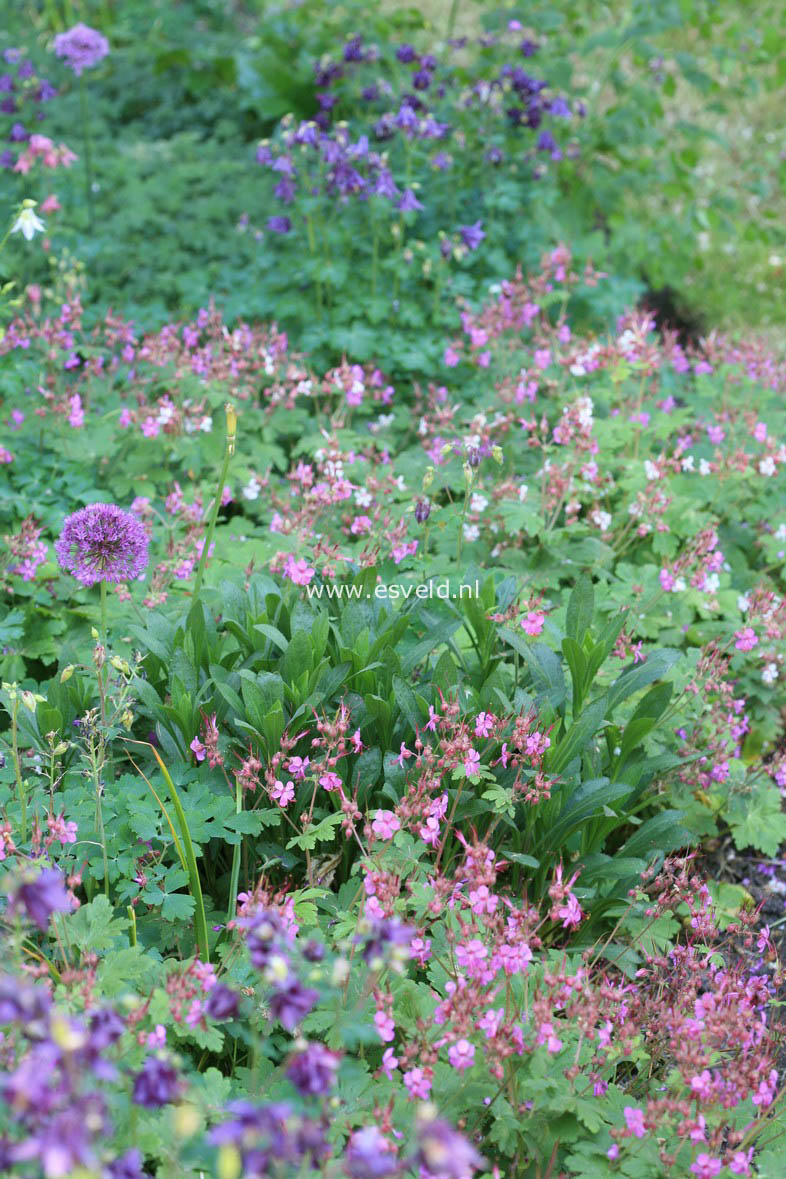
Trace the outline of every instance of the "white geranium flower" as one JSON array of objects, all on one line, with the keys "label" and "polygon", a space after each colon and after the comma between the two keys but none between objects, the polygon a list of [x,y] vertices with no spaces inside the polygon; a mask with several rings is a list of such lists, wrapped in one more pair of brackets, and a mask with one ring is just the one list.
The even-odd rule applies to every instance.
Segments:
[{"label": "white geranium flower", "polygon": [[37,232],[45,232],[45,225],[34,212],[36,202],[26,199],[22,204],[22,208],[10,231],[12,235],[21,232],[27,241],[31,241]]}]

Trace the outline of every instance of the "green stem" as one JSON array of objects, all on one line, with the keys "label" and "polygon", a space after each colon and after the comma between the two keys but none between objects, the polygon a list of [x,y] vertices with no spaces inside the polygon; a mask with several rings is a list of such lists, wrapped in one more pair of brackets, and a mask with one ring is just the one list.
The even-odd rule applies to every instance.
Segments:
[{"label": "green stem", "polygon": [[98,831],[102,853],[104,876],[104,895],[109,899],[109,885],[108,858],[104,825],[103,820],[101,799],[102,787],[96,761],[94,763],[94,779],[96,795],[96,824]]},{"label": "green stem", "polygon": [[209,962],[209,943],[204,902],[196,858],[188,824],[177,790],[167,768],[156,749],[150,746],[167,785],[177,817],[189,880],[189,889],[195,904],[195,938],[200,959],[205,963]]},{"label": "green stem", "polygon": [[21,772],[18,741],[18,714],[19,702],[17,698],[13,700],[13,710],[11,714],[12,728],[12,756],[21,810],[21,843],[25,844],[27,835],[27,799],[25,786]]},{"label": "green stem", "polygon": [[205,568],[216,527],[217,519],[232,453],[233,446],[227,445],[225,454],[213,503],[210,521],[199,564],[193,594],[194,600],[198,598],[202,583]]},{"label": "green stem", "polygon": [[459,5],[459,0],[452,0],[451,7],[449,12],[446,35],[448,40],[452,39],[455,28]]},{"label": "green stem", "polygon": [[371,283],[371,293],[372,299],[375,299],[377,291],[378,250],[379,242],[375,224],[372,229],[372,260]]},{"label": "green stem", "polygon": [[[241,833],[238,841],[233,848],[233,854],[227,914],[227,924],[235,918],[238,886],[243,838]],[[239,815],[243,808],[242,788],[240,781],[236,779],[235,813]]]},{"label": "green stem", "polygon": [[471,485],[469,485],[466,490],[463,507],[459,524],[457,551],[457,565],[460,572],[461,566],[464,532],[464,527],[471,491]]},{"label": "green stem", "polygon": [[107,644],[107,596],[106,581],[101,579],[100,586],[100,641],[106,648]]},{"label": "green stem", "polygon": [[85,183],[88,220],[88,228],[92,234],[94,227],[92,150],[90,135],[86,80],[82,73],[79,79],[80,106],[85,154]]},{"label": "green stem", "polygon": [[[316,245],[313,220],[310,214],[306,214],[306,222],[309,250],[313,261],[316,262],[317,258]],[[316,305],[318,318],[322,319],[323,301],[322,287],[320,278],[316,275],[315,280]]]}]

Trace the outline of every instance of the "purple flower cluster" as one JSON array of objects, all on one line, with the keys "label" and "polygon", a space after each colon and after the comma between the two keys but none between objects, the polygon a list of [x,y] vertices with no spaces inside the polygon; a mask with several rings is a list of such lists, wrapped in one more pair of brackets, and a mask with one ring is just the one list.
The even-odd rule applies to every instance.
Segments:
[{"label": "purple flower cluster", "polygon": [[[67,1175],[80,1168],[96,1169],[105,1139],[110,1130],[105,1099],[99,1087],[118,1076],[116,1068],[101,1054],[119,1039],[126,1027],[116,1012],[96,1011],[88,1020],[77,1019],[55,1010],[44,986],[29,986],[9,976],[0,979],[0,1023],[11,1033],[3,1037],[11,1050],[11,1065],[0,1081],[0,1097],[10,1113],[11,1136],[0,1139],[0,1169],[6,1171],[18,1164],[36,1163],[48,1179]],[[139,1169],[135,1173],[126,1168],[115,1173],[114,1179],[138,1179]]]},{"label": "purple flower cluster", "polygon": [[243,921],[247,932],[247,942],[251,962],[274,987],[268,1001],[271,1016],[285,1027],[288,1031],[292,1031],[311,1010],[319,997],[319,992],[302,984],[295,972],[292,957],[292,947],[287,936],[287,932],[279,915],[272,910],[261,910]]},{"label": "purple flower cluster", "polygon": [[87,588],[101,581],[119,583],[138,578],[143,574],[148,562],[148,537],[142,524],[136,517],[115,505],[98,503],[79,510],[66,518],[61,535],[54,547],[60,564]]},{"label": "purple flower cluster", "polygon": [[12,886],[9,898],[10,913],[23,914],[43,931],[47,929],[51,915],[57,912],[70,912],[74,904],[66,891],[62,874],[57,868],[46,868],[31,877],[26,873]]},{"label": "purple flower cluster", "polygon": [[105,36],[96,30],[80,22],[69,30],[56,36],[54,42],[54,50],[57,56],[63,58],[76,75],[80,76],[83,70],[92,68],[110,53],[109,43]]},{"label": "purple flower cluster", "polygon": [[[418,213],[432,205],[423,195],[427,178],[452,169],[456,160],[441,145],[450,145],[468,161],[482,157],[494,166],[514,157],[531,178],[543,174],[544,165],[534,163],[537,152],[546,152],[557,161],[564,153],[551,129],[541,126],[545,118],[570,120],[575,112],[564,98],[551,92],[546,81],[530,75],[516,60],[498,66],[481,56],[477,75],[467,84],[464,71],[408,44],[399,45],[381,80],[379,54],[356,35],[344,44],[340,60],[316,65],[317,97],[320,109],[313,120],[282,128],[280,139],[259,145],[255,159],[274,173],[273,195],[288,208],[301,196],[312,200],[316,195],[338,205],[382,199],[394,213]],[[367,118],[351,123],[333,120],[344,107],[342,85],[357,69],[361,71],[360,99],[370,107]],[[458,258],[478,248],[485,235],[480,221],[458,227]],[[296,219],[286,212],[269,216],[266,227],[271,234],[288,235]],[[521,130],[540,131],[530,150],[522,154],[518,142]],[[452,256],[456,247],[445,237],[442,244],[443,258]],[[528,58],[535,49],[528,41],[514,51]],[[376,71],[371,85],[364,67],[373,62]],[[512,130],[516,133],[516,145],[508,145]],[[356,97],[351,98],[352,109],[357,109]],[[497,37],[483,43],[497,45]]]},{"label": "purple flower cluster", "polygon": [[19,145],[29,144],[33,132],[30,124],[40,124],[45,117],[40,105],[57,96],[57,91],[46,79],[37,77],[32,61],[24,58],[19,50],[6,49],[3,54],[4,66],[0,66],[0,109],[3,128],[0,133],[7,142],[15,146],[0,151],[0,168],[13,169],[17,166]]},{"label": "purple flower cluster", "polygon": [[289,1103],[279,1102],[256,1106],[245,1100],[231,1102],[228,1108],[231,1118],[210,1132],[210,1140],[217,1145],[231,1145],[237,1147],[242,1159],[242,1173],[246,1179],[264,1179],[273,1174],[283,1174],[282,1165],[291,1167],[293,1172],[299,1167],[317,1169],[319,1162],[331,1154],[326,1135],[326,1127],[324,1122],[298,1114]]}]

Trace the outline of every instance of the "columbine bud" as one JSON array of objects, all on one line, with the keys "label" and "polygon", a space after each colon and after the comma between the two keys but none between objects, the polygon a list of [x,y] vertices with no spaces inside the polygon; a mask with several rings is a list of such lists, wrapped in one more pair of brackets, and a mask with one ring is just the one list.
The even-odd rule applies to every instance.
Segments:
[{"label": "columbine bud", "polygon": [[467,461],[470,467],[477,468],[480,464],[480,455],[478,450],[474,447],[467,447]]},{"label": "columbine bud", "polygon": [[37,701],[44,698],[42,697],[38,697],[28,690],[23,690],[20,695],[22,702],[27,709],[32,713],[36,713]]},{"label": "columbine bud", "polygon": [[96,668],[100,670],[104,666],[106,659],[106,649],[102,644],[97,643],[94,649],[93,656],[93,660]]},{"label": "columbine bud", "polygon": [[230,456],[235,454],[235,448],[237,428],[237,418],[235,410],[231,403],[227,402],[225,406],[227,441],[227,449]]},{"label": "columbine bud", "polygon": [[70,679],[73,674],[75,669],[75,665],[69,665],[61,672],[60,682],[63,683]]},{"label": "columbine bud", "polygon": [[65,741],[62,741],[55,746],[52,753],[56,756],[61,756],[66,753],[69,747],[69,742]]},{"label": "columbine bud", "polygon": [[49,1021],[49,1034],[54,1043],[65,1052],[72,1052],[81,1049],[86,1044],[86,1034],[79,1026],[59,1014],[55,1014]]},{"label": "columbine bud", "polygon": [[474,476],[473,471],[469,463],[465,462],[463,465],[463,469],[465,480],[468,486],[471,486]]},{"label": "columbine bud", "polygon": [[493,459],[497,464],[502,465],[503,461],[503,455],[502,448],[496,444],[492,449],[491,455]]},{"label": "columbine bud", "polygon": [[219,1150],[217,1164],[217,1169],[218,1179],[238,1179],[242,1172],[242,1158],[237,1148],[229,1144],[222,1144]]},{"label": "columbine bud", "polygon": [[178,1106],[175,1111],[174,1118],[174,1126],[176,1134],[182,1138],[189,1138],[194,1136],[200,1128],[201,1124],[201,1119],[198,1110],[192,1105],[185,1103]]},{"label": "columbine bud", "polygon": [[95,627],[91,627],[91,636],[94,641],[98,641],[100,637],[99,633]]},{"label": "columbine bud", "polygon": [[264,972],[266,980],[271,983],[279,982],[281,983],[285,982],[289,974],[289,966],[287,960],[282,955],[272,955]]},{"label": "columbine bud", "polygon": [[425,471],[422,482],[422,489],[424,492],[428,490],[433,482],[435,474],[435,470],[433,466],[429,466]]},{"label": "columbine bud", "polygon": [[130,667],[127,661],[118,656],[112,656],[110,659],[110,663],[113,668],[125,675],[130,675]]},{"label": "columbine bud", "polygon": [[350,967],[348,960],[342,957],[335,960],[333,965],[331,982],[335,986],[343,985],[349,975]]},{"label": "columbine bud", "polygon": [[429,517],[431,508],[428,501],[419,500],[416,504],[414,513],[416,521],[421,524],[425,523]]}]

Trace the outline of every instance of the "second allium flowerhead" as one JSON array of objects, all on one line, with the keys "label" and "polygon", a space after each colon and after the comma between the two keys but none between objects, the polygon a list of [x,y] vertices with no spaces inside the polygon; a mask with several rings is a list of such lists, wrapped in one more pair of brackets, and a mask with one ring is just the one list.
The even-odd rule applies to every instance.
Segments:
[{"label": "second allium flowerhead", "polygon": [[101,33],[82,23],[79,23],[69,30],[56,36],[54,42],[54,50],[57,56],[64,58],[76,75],[81,75],[82,71],[93,67],[109,53],[109,42]]},{"label": "second allium flowerhead", "polygon": [[115,505],[97,503],[81,509],[65,519],[61,536],[54,546],[60,565],[84,585],[88,587],[102,581],[118,583],[136,579],[144,572],[148,562],[148,537],[142,524],[135,516]]}]

